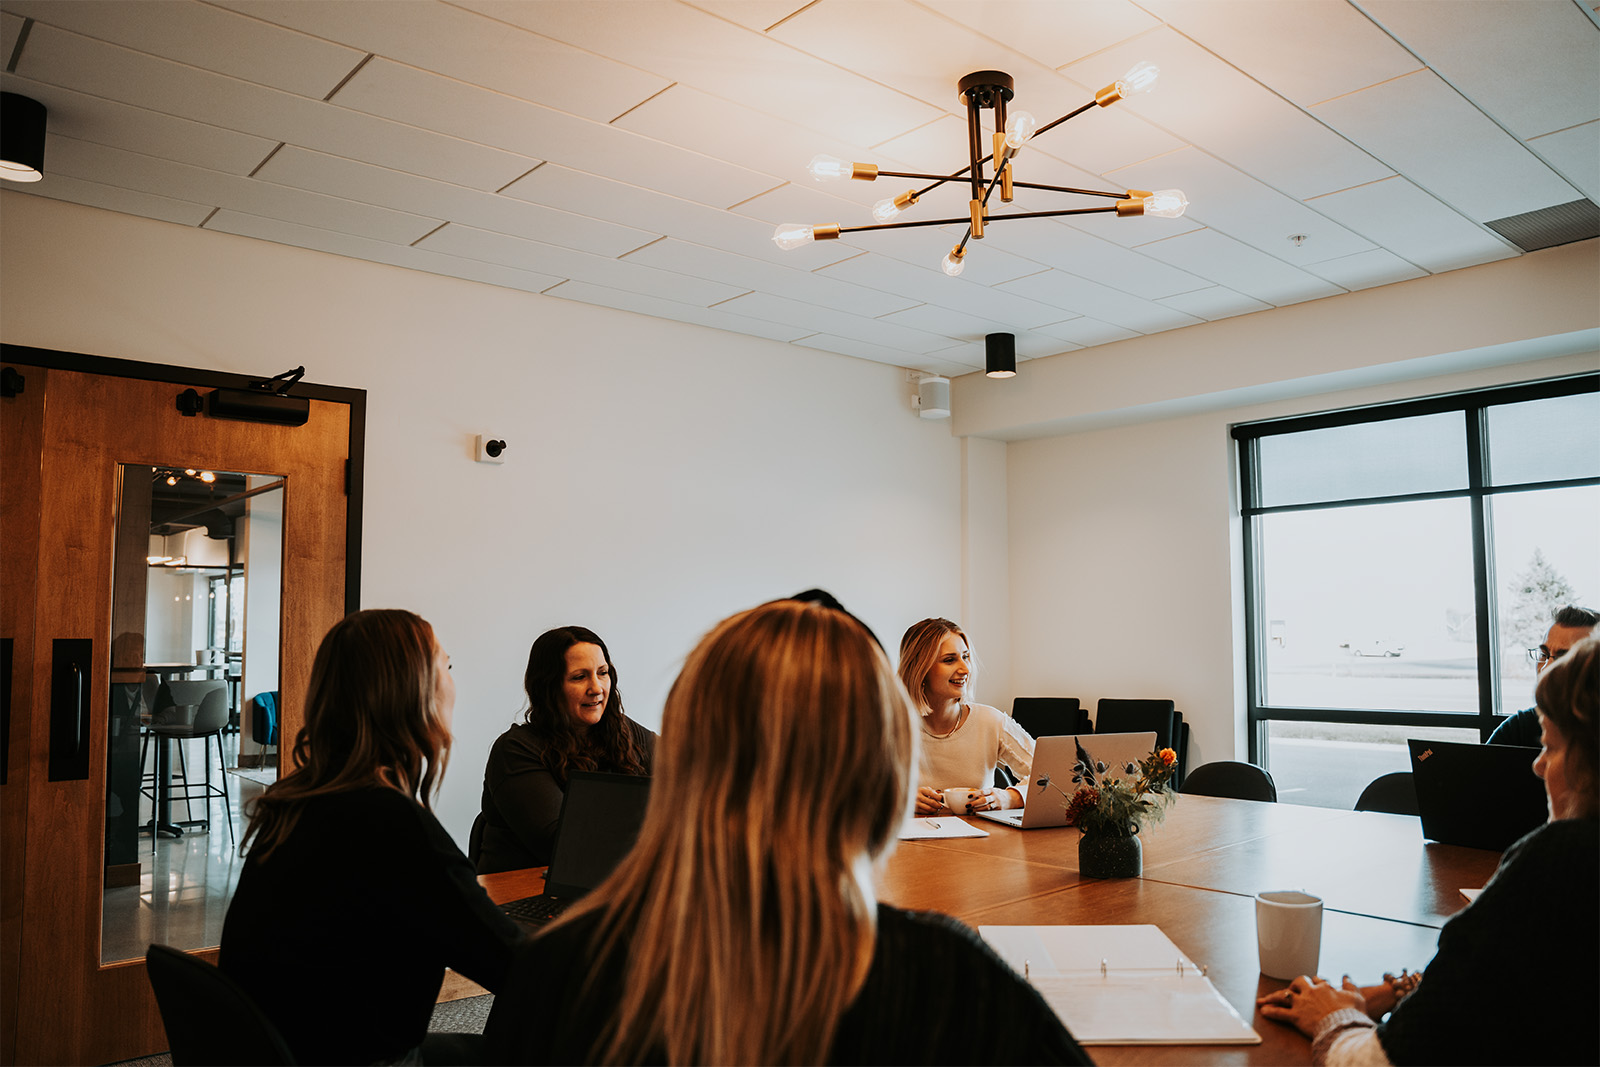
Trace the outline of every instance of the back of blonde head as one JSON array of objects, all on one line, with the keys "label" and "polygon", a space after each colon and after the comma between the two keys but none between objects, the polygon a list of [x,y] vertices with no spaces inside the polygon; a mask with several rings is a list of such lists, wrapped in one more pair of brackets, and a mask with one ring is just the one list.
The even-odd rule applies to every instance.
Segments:
[{"label": "back of blonde head", "polygon": [[875,936],[875,905],[865,881],[867,863],[888,849],[911,802],[911,773],[918,741],[911,710],[881,650],[856,619],[818,605],[779,600],[734,616],[717,626],[690,655],[666,702],[648,813],[638,843],[607,883],[571,914],[601,911],[594,973],[612,956],[621,961],[625,987],[596,1050],[599,1062],[629,1062],[664,1053],[669,1063],[799,1063],[825,1060],[840,1017],[855,996],[870,966]]}]

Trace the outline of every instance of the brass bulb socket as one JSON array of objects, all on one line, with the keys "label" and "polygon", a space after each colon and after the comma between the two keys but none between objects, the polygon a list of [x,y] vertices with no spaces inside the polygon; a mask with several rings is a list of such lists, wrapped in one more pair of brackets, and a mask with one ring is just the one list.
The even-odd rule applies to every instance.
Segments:
[{"label": "brass bulb socket", "polygon": [[1116,203],[1116,214],[1120,217],[1130,217],[1143,216],[1145,212],[1145,201],[1141,198],[1132,198],[1128,199],[1119,199]]},{"label": "brass bulb socket", "polygon": [[1124,98],[1117,82],[1106,86],[1095,93],[1095,103],[1101,107],[1106,107]]},{"label": "brass bulb socket", "polygon": [[918,198],[914,189],[905,192],[894,197],[893,202],[896,208],[903,209],[918,202]]},{"label": "brass bulb socket", "polygon": [[853,180],[875,181],[878,176],[878,165],[867,163],[857,163],[853,162],[851,176]]},{"label": "brass bulb socket", "polygon": [[813,227],[813,240],[820,240],[839,239],[841,231],[841,224],[828,224]]},{"label": "brass bulb socket", "polygon": [[983,235],[984,203],[978,199],[973,199],[969,203],[971,233],[972,239],[982,239]]}]

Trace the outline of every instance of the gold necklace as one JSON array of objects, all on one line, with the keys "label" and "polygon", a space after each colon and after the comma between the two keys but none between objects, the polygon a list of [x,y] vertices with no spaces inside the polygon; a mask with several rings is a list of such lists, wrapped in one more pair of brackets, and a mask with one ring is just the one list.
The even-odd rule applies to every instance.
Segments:
[{"label": "gold necklace", "polygon": [[936,739],[947,739],[960,729],[966,720],[969,710],[969,705],[961,704],[956,724],[947,732],[943,734],[936,733],[928,728],[924,719],[923,726],[924,732],[929,736]]}]

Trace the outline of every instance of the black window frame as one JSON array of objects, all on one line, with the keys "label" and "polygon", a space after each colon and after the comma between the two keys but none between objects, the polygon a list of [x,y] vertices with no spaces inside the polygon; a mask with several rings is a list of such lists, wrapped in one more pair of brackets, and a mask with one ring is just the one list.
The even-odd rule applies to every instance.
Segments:
[{"label": "black window frame", "polygon": [[[1497,647],[1492,639],[1496,606],[1494,562],[1489,554],[1488,499],[1501,494],[1600,485],[1600,476],[1488,485],[1487,409],[1496,406],[1600,391],[1600,373],[1588,373],[1346,409],[1239,424],[1230,429],[1238,451],[1244,595],[1248,760],[1265,766],[1268,721],[1316,722],[1463,728],[1476,725],[1483,740],[1504,718],[1494,712],[1500,677]],[[1465,498],[1470,502],[1479,707],[1475,716],[1455,712],[1271,706],[1261,700],[1265,687],[1262,620],[1262,578],[1257,547],[1262,515],[1376,504]],[[1259,445],[1261,439],[1286,434],[1457,411],[1465,421],[1468,476],[1467,488],[1270,506],[1260,506]]]}]

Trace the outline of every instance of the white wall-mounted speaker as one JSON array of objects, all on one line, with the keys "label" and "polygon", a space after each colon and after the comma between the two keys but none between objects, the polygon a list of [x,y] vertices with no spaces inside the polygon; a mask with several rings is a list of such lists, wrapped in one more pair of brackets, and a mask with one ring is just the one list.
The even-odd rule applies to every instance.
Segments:
[{"label": "white wall-mounted speaker", "polygon": [[940,419],[950,417],[950,383],[948,378],[937,376],[930,376],[919,379],[916,407],[919,415],[925,419]]}]

